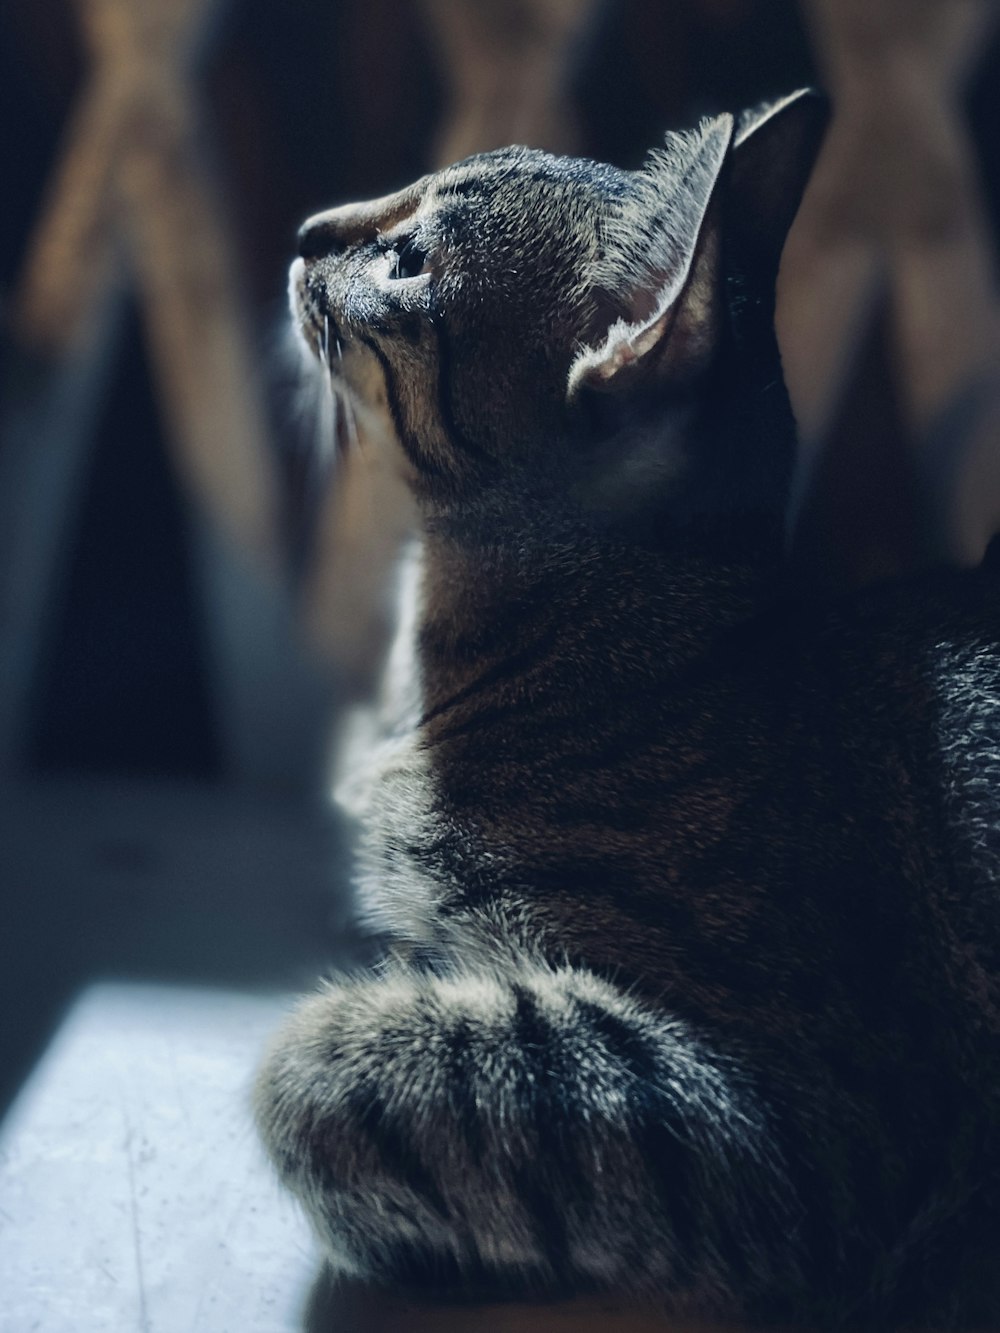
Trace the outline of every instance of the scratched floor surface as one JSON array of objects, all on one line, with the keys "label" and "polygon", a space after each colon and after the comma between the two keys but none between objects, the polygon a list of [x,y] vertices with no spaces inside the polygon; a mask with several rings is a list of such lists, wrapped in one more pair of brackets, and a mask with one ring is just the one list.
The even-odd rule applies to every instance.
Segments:
[{"label": "scratched floor surface", "polygon": [[330,1289],[321,1281],[318,1252],[294,1203],[277,1188],[257,1144],[249,1113],[249,1085],[263,1045],[293,995],[329,966],[338,949],[338,843],[312,814],[225,792],[74,782],[0,790],[0,1104],[30,1069],[0,1125],[0,1333],[505,1333],[678,1330],[654,1316],[598,1303],[590,1306],[435,1309],[415,1306],[358,1286]]},{"label": "scratched floor surface", "polygon": [[7,1117],[0,1135],[0,1324],[3,1333],[294,1333],[302,1329],[303,1308],[318,1262],[304,1222],[270,1177],[252,1130],[248,1108],[249,1077],[263,1041],[282,1011],[282,1001],[227,992],[148,985],[103,984],[89,987],[76,1003]]},{"label": "scratched floor surface", "polygon": [[326,1289],[313,1241],[298,1210],[278,1189],[261,1155],[249,1118],[249,1081],[262,1044],[287,1001],[222,991],[140,984],[98,984],[81,994],[0,1130],[0,1333],[403,1333],[582,1333],[613,1328],[621,1333],[674,1333],[674,1326],[658,1317],[599,1302],[532,1308],[522,1306],[445,1309],[421,1307],[356,1286]]}]

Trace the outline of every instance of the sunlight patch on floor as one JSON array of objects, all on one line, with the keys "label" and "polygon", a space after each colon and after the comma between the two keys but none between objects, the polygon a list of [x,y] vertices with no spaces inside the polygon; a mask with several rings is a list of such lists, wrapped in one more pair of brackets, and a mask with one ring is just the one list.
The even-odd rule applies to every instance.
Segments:
[{"label": "sunlight patch on floor", "polygon": [[0,1333],[231,1333],[299,1333],[307,1288],[319,1264],[304,1220],[274,1182],[257,1143],[249,1112],[249,1084],[263,1044],[286,1006],[282,1000],[203,989],[110,983],[90,986],[76,1002],[0,1129]]}]

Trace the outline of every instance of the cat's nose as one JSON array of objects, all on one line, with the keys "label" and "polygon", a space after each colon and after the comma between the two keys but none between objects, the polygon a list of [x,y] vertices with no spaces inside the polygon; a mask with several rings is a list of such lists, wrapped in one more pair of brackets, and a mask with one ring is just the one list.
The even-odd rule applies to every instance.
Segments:
[{"label": "cat's nose", "polygon": [[335,253],[342,248],[337,241],[337,232],[335,224],[330,221],[328,214],[320,214],[306,220],[299,229],[297,235],[298,255],[305,260],[313,260]]},{"label": "cat's nose", "polygon": [[424,181],[419,181],[415,185],[391,195],[363,203],[351,204],[318,213],[308,218],[298,231],[298,254],[307,261],[339,254],[351,246],[371,239],[395,226],[414,213],[420,201]]}]

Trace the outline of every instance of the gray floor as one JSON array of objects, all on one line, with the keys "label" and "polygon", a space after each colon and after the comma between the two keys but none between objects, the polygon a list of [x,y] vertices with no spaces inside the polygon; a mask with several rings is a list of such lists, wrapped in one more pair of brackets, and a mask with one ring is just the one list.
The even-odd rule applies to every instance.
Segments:
[{"label": "gray floor", "polygon": [[343,840],[327,808],[237,790],[163,783],[47,781],[15,785],[0,793],[0,1109],[10,1106],[0,1125],[0,1331],[6,1333],[279,1333],[302,1328],[310,1283],[319,1266],[306,1226],[274,1184],[259,1152],[248,1112],[248,1082],[264,1041],[294,993],[309,986],[340,952],[343,935]]},{"label": "gray floor", "polygon": [[260,1047],[282,1012],[281,1001],[231,992],[149,985],[102,984],[84,990],[6,1118],[0,1138],[0,1325],[1,1333],[103,1333],[114,1330],[162,1333],[301,1333],[304,1307],[319,1261],[304,1221],[276,1184],[262,1158],[249,1116],[248,1084]]},{"label": "gray floor", "polygon": [[228,788],[171,783],[47,780],[0,788],[0,1112],[26,1075],[68,1005],[83,986],[96,979],[141,979],[235,987],[244,990],[297,990],[309,985],[342,948],[346,874],[343,837],[328,807]]},{"label": "gray floor", "polygon": [[0,1333],[503,1333],[680,1332],[655,1316],[604,1303],[438,1309],[414,1305],[359,1286],[328,1287],[309,1231],[293,1203],[279,1190],[260,1152],[249,1114],[249,1084],[263,1044],[292,999],[345,951],[344,837],[326,809],[220,789],[145,783],[45,782],[0,791],[0,1071],[9,1108],[0,1125]]}]

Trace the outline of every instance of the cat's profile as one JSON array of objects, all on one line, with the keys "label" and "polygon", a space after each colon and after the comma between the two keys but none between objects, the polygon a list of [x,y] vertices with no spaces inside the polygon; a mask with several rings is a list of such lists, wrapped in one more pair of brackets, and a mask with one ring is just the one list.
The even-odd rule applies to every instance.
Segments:
[{"label": "cat's profile", "polygon": [[470,159],[385,199],[320,214],[305,225],[291,289],[298,324],[348,409],[379,419],[420,504],[419,586],[400,710],[362,783],[359,904],[385,948],[376,968],[330,982],[296,1012],[271,1049],[257,1084],[258,1121],[282,1178],[303,1199],[338,1271],[468,1298],[629,1291],[691,1315],[820,1323],[965,1322],[1000,1317],[1000,1081],[1000,833],[1000,607],[995,560],[970,573],[939,572],[831,598],[796,587],[785,556],[784,519],[795,444],[772,328],[774,273],[820,134],[817,103],[798,97],[737,121],[725,115],[669,139],[637,174],[517,148]]}]

